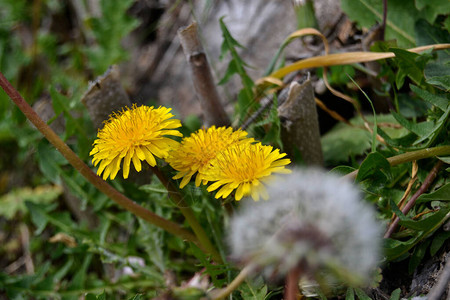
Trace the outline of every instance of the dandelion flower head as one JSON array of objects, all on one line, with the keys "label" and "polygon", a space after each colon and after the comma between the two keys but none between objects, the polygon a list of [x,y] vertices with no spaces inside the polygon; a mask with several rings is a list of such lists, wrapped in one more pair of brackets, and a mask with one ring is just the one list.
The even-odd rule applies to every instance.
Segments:
[{"label": "dandelion flower head", "polygon": [[[247,132],[242,130],[233,131],[232,127],[218,127],[213,126],[207,129],[201,129],[182,140],[178,147],[169,153],[169,157],[165,160],[178,172],[172,179],[178,179],[183,178],[180,184],[181,189],[189,183],[193,175],[197,174],[195,180],[196,186],[199,186],[203,179],[201,173],[205,168],[209,166],[209,162],[220,152],[230,146],[236,144],[253,142],[253,138],[247,138]],[[203,183],[206,184],[205,180]]]},{"label": "dandelion flower head", "polygon": [[97,173],[99,176],[103,171],[103,179],[105,180],[109,177],[113,180],[120,169],[123,158],[123,177],[128,179],[131,161],[138,172],[142,169],[141,161],[145,161],[152,166],[156,165],[155,156],[161,158],[167,157],[170,149],[176,146],[179,143],[167,136],[183,136],[176,128],[181,127],[181,122],[176,119],[171,119],[173,115],[170,108],[162,107],[157,108],[145,106],[138,107],[134,104],[131,109],[127,108],[118,113],[113,113],[105,123],[103,128],[99,130],[97,138],[94,142],[94,148],[90,153],[93,157],[92,162],[95,166],[100,163]]},{"label": "dandelion flower head", "polygon": [[351,285],[361,285],[370,282],[380,256],[381,244],[381,229],[375,217],[374,209],[367,203],[362,202],[358,191],[350,182],[316,169],[307,169],[303,170],[295,170],[278,181],[274,181],[268,188],[269,200],[261,203],[248,202],[243,208],[231,221],[228,236],[233,258],[238,262],[255,265],[268,277],[284,276],[293,268],[300,265],[304,274],[311,278],[321,275],[335,282],[342,282]]},{"label": "dandelion flower head", "polygon": [[215,181],[206,189],[210,192],[215,190],[221,187],[214,197],[219,198],[221,197],[226,198],[236,189],[235,198],[238,202],[245,196],[251,196],[255,201],[259,200],[260,194],[265,200],[267,197],[267,193],[263,184],[271,179],[273,173],[289,173],[290,171],[284,167],[290,163],[290,159],[281,159],[287,155],[280,152],[278,148],[274,150],[272,146],[266,146],[259,143],[247,143],[232,146],[219,153],[215,158],[211,160],[209,167],[205,169],[202,175],[207,181]]}]

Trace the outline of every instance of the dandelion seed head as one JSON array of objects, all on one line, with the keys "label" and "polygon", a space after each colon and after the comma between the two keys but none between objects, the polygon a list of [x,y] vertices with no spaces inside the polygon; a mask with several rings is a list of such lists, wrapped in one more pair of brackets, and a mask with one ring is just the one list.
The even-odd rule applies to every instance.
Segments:
[{"label": "dandelion seed head", "polygon": [[127,108],[118,113],[113,113],[105,123],[103,128],[99,130],[93,149],[90,153],[93,157],[92,162],[95,166],[100,163],[97,173],[99,176],[102,172],[104,181],[109,177],[114,180],[122,165],[123,169],[123,177],[128,179],[131,161],[138,172],[142,169],[141,161],[145,161],[152,166],[156,165],[155,157],[162,158],[167,157],[170,149],[176,146],[177,142],[168,136],[183,136],[176,128],[181,127],[181,122],[176,119],[170,119],[174,116],[170,112],[171,108],[160,107],[155,109],[154,107],[142,106],[138,107],[134,104],[131,108]]},{"label": "dandelion seed head", "polygon": [[373,208],[368,204],[361,201],[358,190],[350,183],[342,179],[315,169],[305,170],[296,170],[271,184],[268,188],[269,200],[261,203],[248,202],[231,221],[229,232],[229,242],[233,258],[241,262],[254,264],[260,267],[267,277],[283,276],[296,266],[301,265],[306,275],[314,277],[317,272],[329,273],[341,280],[368,282],[379,258],[381,230],[375,219]]}]

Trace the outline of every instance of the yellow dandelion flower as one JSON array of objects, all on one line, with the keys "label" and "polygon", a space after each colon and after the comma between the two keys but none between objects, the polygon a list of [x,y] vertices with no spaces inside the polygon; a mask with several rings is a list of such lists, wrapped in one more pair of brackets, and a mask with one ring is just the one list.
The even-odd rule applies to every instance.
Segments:
[{"label": "yellow dandelion flower", "polygon": [[213,126],[207,129],[201,129],[187,137],[183,139],[176,149],[173,149],[166,160],[178,173],[172,179],[178,179],[183,178],[180,184],[181,189],[189,183],[193,175],[197,173],[195,180],[196,187],[202,182],[206,184],[201,174],[204,168],[209,165],[209,161],[215,157],[219,152],[234,144],[254,142],[252,138],[247,138],[247,132],[240,130],[235,131],[230,127],[218,127]]},{"label": "yellow dandelion flower", "polygon": [[103,179],[105,180],[109,177],[113,180],[120,169],[123,158],[123,178],[128,178],[131,160],[138,172],[142,170],[141,161],[146,160],[151,167],[156,165],[155,157],[164,158],[168,156],[168,151],[179,143],[166,136],[183,136],[176,128],[181,127],[181,120],[171,119],[173,115],[170,108],[162,107],[157,108],[145,106],[137,107],[135,103],[131,109],[127,108],[118,113],[112,114],[103,127],[98,133],[97,138],[94,142],[94,148],[90,153],[93,157],[92,162],[95,166],[100,162],[97,174],[99,175],[103,172]]},{"label": "yellow dandelion flower", "polygon": [[266,200],[268,197],[264,184],[272,177],[272,173],[290,173],[290,171],[284,167],[291,162],[290,159],[280,159],[287,155],[284,153],[280,153],[278,149],[273,150],[273,146],[265,146],[260,143],[254,144],[248,144],[242,144],[227,148],[216,156],[210,163],[210,167],[206,169],[202,175],[207,181],[215,181],[206,189],[210,192],[215,190],[221,187],[214,197],[219,198],[227,198],[236,188],[235,198],[238,202],[245,196],[251,195],[254,200],[258,202],[260,194]]}]

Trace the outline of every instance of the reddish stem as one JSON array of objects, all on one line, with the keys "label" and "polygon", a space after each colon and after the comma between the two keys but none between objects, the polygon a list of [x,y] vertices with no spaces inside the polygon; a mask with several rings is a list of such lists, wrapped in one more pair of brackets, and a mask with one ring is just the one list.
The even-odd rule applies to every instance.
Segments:
[{"label": "reddish stem", "polygon": [[298,287],[300,278],[302,271],[300,264],[290,270],[286,278],[286,282],[284,294],[284,299],[287,300],[294,300],[298,299],[299,293],[299,289]]},{"label": "reddish stem", "polygon": [[0,85],[3,89],[18,107],[25,115],[46,138],[49,142],[53,144],[60,153],[68,160],[70,164],[92,184],[118,204],[135,215],[185,240],[191,241],[201,247],[195,235],[188,231],[182,228],[177,224],[163,218],[136,203],[122,194],[94,173],[59,137],[37,114],[27,102],[22,97],[19,93],[4,76],[0,71]]},{"label": "reddish stem", "polygon": [[[421,186],[411,198],[402,210],[402,212],[405,216],[414,205],[419,196],[423,194],[429,187],[436,177],[439,170],[442,166],[443,162],[439,160],[432,169],[424,181]],[[384,238],[389,238],[395,230],[397,227],[400,220],[397,215],[392,223],[391,223],[384,236]]]}]

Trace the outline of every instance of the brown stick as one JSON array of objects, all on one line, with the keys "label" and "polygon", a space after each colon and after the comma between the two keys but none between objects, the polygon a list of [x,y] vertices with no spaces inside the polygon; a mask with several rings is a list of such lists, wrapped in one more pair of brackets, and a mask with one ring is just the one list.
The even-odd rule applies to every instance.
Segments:
[{"label": "brown stick", "polygon": [[[433,181],[436,177],[439,170],[442,166],[443,162],[439,160],[432,169],[426,178],[421,186],[411,198],[402,210],[402,213],[406,215],[409,211],[414,205],[418,197],[424,193],[429,187]],[[384,236],[384,238],[389,238],[397,227],[400,220],[397,216],[393,222],[391,224],[386,232]]]},{"label": "brown stick", "polygon": [[220,97],[215,85],[208,61],[198,36],[197,23],[193,21],[193,23],[178,30],[178,35],[184,52],[192,73],[194,87],[201,103],[204,115],[204,122],[207,127],[212,125],[223,126],[229,126],[231,123],[220,101]]},{"label": "brown stick", "polygon": [[291,158],[295,157],[296,151],[299,151],[304,162],[308,165],[314,165],[323,166],[323,158],[317,112],[313,90],[309,77],[304,83],[300,84],[295,81],[291,83],[287,100],[278,108],[278,112],[282,126],[281,131],[281,138],[283,142],[284,150]]}]

